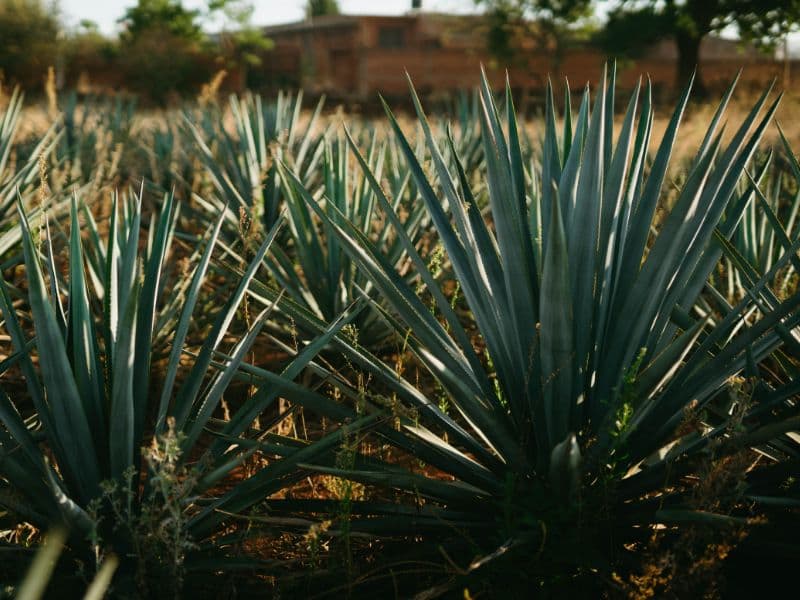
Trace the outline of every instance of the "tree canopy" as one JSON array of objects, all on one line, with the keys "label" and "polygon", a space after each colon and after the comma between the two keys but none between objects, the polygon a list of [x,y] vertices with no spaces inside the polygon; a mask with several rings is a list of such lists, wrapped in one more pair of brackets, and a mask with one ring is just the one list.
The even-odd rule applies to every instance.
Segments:
[{"label": "tree canopy", "polygon": [[0,44],[2,48],[0,55],[0,82],[20,83],[25,86],[31,86],[41,81],[42,73],[50,66],[54,65],[56,57],[56,42],[60,27],[56,12],[42,0],[3,0],[0,4]]},{"label": "tree canopy", "polygon": [[308,0],[306,4],[306,16],[310,18],[327,15],[333,15],[341,13],[337,0]]},{"label": "tree canopy", "polygon": [[507,64],[513,62],[515,53],[512,40],[518,35],[531,35],[530,21],[535,19],[537,26],[537,33],[541,38],[542,45],[555,47],[557,61],[560,56],[569,28],[575,23],[592,15],[592,0],[475,0],[476,4],[485,8],[488,24],[487,47],[492,55]]},{"label": "tree canopy", "polygon": [[246,0],[209,0],[209,14],[220,13],[224,22],[219,38],[219,42],[223,55],[223,60],[227,67],[239,65],[243,69],[249,66],[259,66],[261,62],[261,56],[263,52],[272,48],[272,41],[265,37],[260,29],[252,24],[252,17],[254,10],[253,4]]},{"label": "tree canopy", "polygon": [[[800,21],[800,0],[623,0],[610,13],[603,38],[607,49],[614,54],[629,54],[639,51],[644,45],[660,38],[669,38],[675,41],[678,52],[677,84],[684,85],[699,66],[700,44],[706,35],[731,28],[737,31],[742,40],[763,49],[771,49],[790,32],[796,30]],[[705,90],[699,69],[696,72],[696,86],[701,92]]]},{"label": "tree canopy", "polygon": [[136,5],[127,9],[123,17],[119,20],[125,28],[124,38],[135,39],[147,32],[160,31],[168,33],[178,38],[189,40],[200,40],[203,36],[202,29],[199,23],[200,10],[185,8],[180,0],[139,0]]},{"label": "tree canopy", "polygon": [[592,14],[593,10],[593,0],[475,0],[476,5],[485,7],[488,13],[502,13],[510,17],[523,18],[523,17],[534,18],[538,20],[566,24],[573,23]]},{"label": "tree canopy", "polygon": [[[496,24],[503,25],[511,14],[535,19],[551,26],[567,26],[591,14],[594,7],[600,4],[611,5],[608,21],[599,37],[605,48],[612,55],[635,55],[658,39],[673,39],[678,50],[677,83],[684,86],[699,65],[700,45],[706,35],[731,28],[737,32],[742,40],[764,49],[770,49],[788,33],[797,29],[800,24],[800,0],[617,0],[613,3],[609,0],[475,0],[477,4],[485,6],[489,17],[490,31],[489,45],[497,44]],[[696,89],[701,92],[705,90],[699,69],[696,74]]]}]

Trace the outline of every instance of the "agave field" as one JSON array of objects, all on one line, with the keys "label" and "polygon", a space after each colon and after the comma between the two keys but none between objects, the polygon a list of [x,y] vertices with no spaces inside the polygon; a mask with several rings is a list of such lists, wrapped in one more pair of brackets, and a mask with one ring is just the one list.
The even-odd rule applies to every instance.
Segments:
[{"label": "agave field", "polygon": [[410,84],[411,115],[396,117],[389,104],[382,119],[338,117],[296,95],[203,98],[167,113],[140,112],[130,100],[63,97],[34,134],[18,90],[0,102],[0,582],[11,597],[353,597],[721,597],[768,578],[777,581],[800,556],[800,165],[775,119],[781,95],[771,89],[729,117],[735,81],[708,115],[692,148],[676,152],[691,94],[687,88],[659,125],[649,82],[618,93],[612,66],[581,93],[549,88],[538,118],[518,120],[511,91],[497,93],[476,73],[477,92],[430,118]]}]

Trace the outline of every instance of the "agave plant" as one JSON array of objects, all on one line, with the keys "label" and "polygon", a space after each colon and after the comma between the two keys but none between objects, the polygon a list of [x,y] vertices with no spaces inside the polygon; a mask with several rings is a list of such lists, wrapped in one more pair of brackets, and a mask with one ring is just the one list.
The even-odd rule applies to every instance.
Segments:
[{"label": "agave plant", "polygon": [[[747,286],[742,280],[742,275],[735,265],[744,260],[758,272],[767,272],[786,251],[786,245],[783,240],[797,238],[797,220],[800,209],[800,194],[796,186],[800,172],[797,162],[785,137],[781,135],[784,149],[789,165],[788,169],[773,164],[772,155],[768,155],[759,171],[751,175],[751,181],[745,181],[744,185],[752,188],[752,198],[731,241],[738,254],[736,261],[726,258],[727,266],[725,270],[727,294],[728,298],[741,297],[746,291]],[[782,296],[790,292],[792,279],[797,271],[791,261],[782,276],[782,282],[777,290]]]},{"label": "agave plant", "polygon": [[113,181],[121,164],[127,167],[129,161],[114,155],[123,152],[131,145],[135,114],[135,100],[119,97],[115,99],[86,97],[79,103],[77,93],[73,92],[66,95],[62,104],[62,117],[64,134],[56,148],[56,157],[59,162],[64,164],[65,176],[64,188],[69,187],[72,183],[99,182],[93,181],[99,178],[104,182]]},{"label": "agave plant", "polygon": [[[374,192],[358,169],[354,171],[347,145],[342,138],[324,135],[317,138],[314,132],[322,104],[318,105],[304,133],[298,124],[301,95],[295,105],[279,96],[274,117],[261,117],[260,97],[249,97],[231,104],[240,145],[234,146],[227,133],[215,133],[209,137],[227,151],[231,160],[262,164],[261,173],[269,165],[267,184],[272,186],[273,209],[284,208],[287,216],[288,231],[281,244],[274,246],[265,264],[269,269],[272,283],[318,318],[330,323],[365,293],[374,295],[374,287],[361,276],[334,236],[329,236],[281,170],[291,169],[314,194],[344,214],[379,245],[398,266],[406,259],[405,251],[389,228],[382,228],[376,214]],[[385,181],[396,208],[407,212],[405,223],[407,235],[417,244],[430,227],[424,208],[417,200],[417,192],[395,144],[365,127],[358,132],[367,149],[367,160],[377,177]],[[222,233],[229,255],[242,263],[247,261],[251,250],[248,238],[263,225],[258,218],[260,203],[224,192],[221,188],[217,191],[228,201],[223,210],[227,216]],[[374,348],[386,341],[392,330],[375,310],[362,310],[354,324],[362,343]],[[205,127],[194,129],[204,153],[206,165],[215,182],[242,180],[220,172],[228,160],[221,167],[212,160],[212,153],[198,132]],[[220,208],[214,203],[199,203],[201,222]],[[288,122],[288,137],[270,152],[266,146],[277,143],[282,130],[275,127]]]},{"label": "agave plant", "polygon": [[144,162],[148,165],[146,179],[153,184],[163,193],[175,193],[187,198],[191,192],[194,179],[198,174],[190,158],[187,154],[187,147],[189,143],[181,128],[173,123],[167,123],[160,126],[154,127],[146,133],[140,143],[140,149],[144,157]]},{"label": "agave plant", "polygon": [[[17,246],[20,238],[19,228],[12,226],[16,213],[15,204],[18,197],[22,196],[27,211],[31,214],[37,214],[41,209],[41,200],[36,188],[40,178],[41,162],[61,136],[55,124],[29,148],[20,148],[17,137],[23,105],[24,96],[19,89],[14,89],[4,112],[0,113],[0,256],[5,256],[8,251]],[[55,202],[52,212],[60,212],[65,206],[68,210],[68,203]]]},{"label": "agave plant", "polygon": [[[448,137],[452,137],[452,144],[455,149],[457,158],[469,181],[478,187],[484,180],[480,175],[485,167],[485,158],[483,154],[483,143],[481,137],[481,109],[480,90],[476,88],[470,94],[462,93],[458,95],[453,109],[455,117],[453,123],[449,122],[449,113],[443,114],[439,119],[438,127],[433,133],[439,147],[447,151],[450,145]],[[531,165],[534,158],[535,145],[529,138],[529,128],[520,127],[520,149],[522,160],[526,166]],[[567,112],[564,116],[566,126],[570,125],[569,104],[570,106],[569,90],[567,86],[565,104]],[[448,156],[452,161],[456,157]]]},{"label": "agave plant", "polygon": [[322,136],[317,130],[324,99],[320,100],[308,123],[301,127],[302,92],[296,96],[280,93],[275,103],[264,103],[259,95],[247,95],[242,98],[230,97],[230,109],[235,125],[235,135],[228,132],[223,125],[223,115],[217,106],[211,105],[199,115],[185,114],[185,122],[200,151],[200,157],[210,176],[218,195],[230,209],[230,223],[237,225],[242,211],[253,221],[268,229],[274,224],[281,210],[281,193],[276,164],[280,160],[291,162],[307,183],[316,173]]},{"label": "agave plant", "polygon": [[[342,247],[335,235],[327,234],[302,197],[301,193],[284,169],[280,169],[280,178],[286,194],[286,205],[294,259],[279,247],[273,249],[268,265],[279,286],[296,302],[307,307],[313,314],[324,321],[333,321],[364,294],[379,302],[376,289],[356,266]],[[359,168],[354,175],[347,143],[341,137],[325,143],[322,164],[322,184],[314,195],[332,218],[344,215],[365,236],[372,239],[391,263],[400,268],[407,259],[407,253],[399,238],[378,218],[375,191]],[[406,214],[403,226],[407,238],[418,246],[429,225],[423,205],[419,202],[407,172],[402,176],[396,164],[392,164],[386,141],[380,142],[373,134],[366,159],[371,171],[378,180],[385,181],[395,210],[403,210]],[[364,309],[354,323],[361,343],[376,350],[393,330],[378,311]]]},{"label": "agave plant", "polygon": [[[458,155],[464,167],[465,173],[474,173],[483,163],[483,149],[480,137],[480,97],[479,90],[475,89],[470,95],[464,92],[458,94],[454,108],[457,126],[454,136],[454,145],[458,151]],[[445,121],[439,129],[446,130],[449,124]]]},{"label": "agave plant", "polygon": [[[31,340],[24,330],[8,284],[0,280],[0,307],[16,353],[2,364],[3,371],[17,364],[25,376],[28,394],[0,392],[0,503],[6,510],[2,519],[29,523],[42,530],[61,525],[68,529],[71,556],[89,569],[111,553],[123,558],[115,584],[115,594],[154,593],[155,589],[180,591],[186,571],[214,572],[232,565],[252,567],[260,563],[224,555],[234,542],[219,542],[220,525],[231,511],[244,511],[302,476],[297,463],[334,450],[348,427],[337,429],[315,444],[274,435],[264,442],[267,431],[251,430],[255,421],[347,320],[347,314],[289,362],[281,376],[245,374],[243,363],[270,311],[264,310],[234,344],[229,354],[220,353],[230,324],[280,226],[271,229],[235,287],[215,315],[206,317],[196,310],[224,217],[218,218],[183,275],[168,268],[178,206],[168,197],[161,215],[151,220],[145,247],[140,247],[141,195],[122,201],[114,200],[107,238],[103,241],[90,221],[89,252],[84,253],[77,201],[72,203],[66,284],[60,279],[47,226],[42,241],[48,259],[42,262],[31,224],[20,210],[29,304],[36,337]],[[258,388],[245,402],[232,403],[228,420],[221,419],[220,405],[232,382],[242,379]],[[257,451],[274,457],[267,469],[231,481],[231,474]],[[288,395],[301,404],[307,396],[331,419],[352,414],[332,403],[328,406],[313,394],[289,389]],[[197,353],[188,353],[188,336],[194,318],[204,339]],[[357,427],[377,417],[368,416],[352,424]],[[165,360],[155,350],[169,348]]]},{"label": "agave plant", "polygon": [[[481,128],[492,229],[486,225],[461,163],[449,169],[412,87],[412,96],[432,159],[440,194],[388,107],[386,112],[474,319],[472,336],[417,252],[365,159],[353,148],[382,208],[436,305],[435,315],[387,256],[340,212],[324,209],[308,191],[302,195],[392,307],[386,314],[448,397],[449,412],[359,346],[339,344],[352,361],[392,393],[403,420],[391,443],[425,464],[422,471],[367,457],[348,470],[319,466],[321,472],[396,489],[414,500],[416,509],[367,502],[356,510],[373,517],[358,524],[368,531],[434,533],[452,560],[482,557],[455,572],[464,576],[502,557],[517,557],[515,583],[536,586],[581,573],[599,580],[626,568],[626,548],[643,552],[654,526],[666,527],[665,535],[680,535],[681,525],[746,527],[749,501],[754,508],[797,501],[797,487],[757,487],[762,475],[734,469],[727,492],[699,494],[696,481],[752,446],[773,459],[785,478],[798,476],[797,438],[786,435],[800,425],[792,386],[768,392],[771,404],[759,405],[748,383],[782,346],[791,343],[800,318],[800,295],[779,300],[769,287],[777,272],[796,256],[800,241],[780,238],[786,250],[765,273],[751,272],[746,297],[711,314],[697,306],[704,294],[720,297],[707,283],[750,203],[755,186],[736,192],[778,104],[766,91],[725,145],[720,123],[734,86],[726,92],[695,156],[673,208],[656,221],[672,151],[690,91],[683,92],[652,161],[648,160],[653,117],[650,83],[632,93],[617,139],[613,137],[614,73],[600,84],[592,104],[587,87],[574,122],[569,112],[559,136],[552,92],[548,89],[542,157],[535,171],[526,171],[511,93],[506,89],[504,124],[485,77],[481,89]],[[778,366],[788,379],[797,366]],[[464,579],[455,577],[437,593]],[[298,190],[303,182],[288,172]]]}]

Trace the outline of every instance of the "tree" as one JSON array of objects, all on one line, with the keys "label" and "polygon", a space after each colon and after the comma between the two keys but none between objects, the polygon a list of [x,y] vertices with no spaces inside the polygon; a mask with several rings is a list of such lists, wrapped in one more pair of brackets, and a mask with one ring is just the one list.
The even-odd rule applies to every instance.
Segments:
[{"label": "tree", "polygon": [[209,79],[214,67],[214,54],[200,24],[201,11],[186,9],[179,0],[138,0],[137,5],[128,9],[120,20],[124,27],[121,39],[120,65],[123,71],[126,85],[144,94],[155,102],[163,103],[176,93],[184,93],[197,88]]},{"label": "tree", "polygon": [[[555,63],[559,63],[574,24],[591,16],[592,12],[592,0],[475,0],[476,5],[485,6],[488,22],[487,47],[491,54],[508,65],[515,59],[514,39],[521,35],[534,35],[538,37],[542,48],[554,51],[553,55]],[[531,26],[535,20],[535,28]]]},{"label": "tree", "polygon": [[308,0],[306,4],[306,9],[305,9],[307,18],[311,18],[328,15],[335,15],[340,14],[340,9],[337,0]]},{"label": "tree", "polygon": [[58,38],[60,27],[56,5],[46,5],[43,0],[0,0],[0,82],[17,83],[30,88],[41,83],[48,67],[55,65],[58,52]]},{"label": "tree", "polygon": [[220,60],[226,69],[234,68],[240,71],[242,83],[247,83],[249,67],[258,67],[262,62],[262,54],[273,47],[272,41],[265,37],[262,31],[251,23],[254,10],[253,4],[246,0],[211,0],[208,5],[209,16],[214,16],[218,13],[222,15],[223,23],[219,36],[219,45],[221,53]]},{"label": "tree", "polygon": [[[258,65],[261,59],[260,55],[272,45],[252,23],[253,6],[251,0],[207,0],[200,9],[186,9],[180,0],[138,0],[138,5],[128,9],[120,20],[126,29],[120,39],[126,47],[120,60],[127,65],[126,79],[128,83],[145,91],[152,99],[163,102],[174,92],[186,92],[207,83],[216,70],[236,70],[240,82],[246,79],[248,66]],[[209,37],[203,30],[216,29],[217,33]]]},{"label": "tree", "polygon": [[203,33],[198,21],[201,15],[201,11],[186,9],[179,0],[138,0],[137,5],[127,9],[124,15],[119,21],[124,26],[125,30],[123,37],[133,41],[144,34],[156,31],[186,40],[198,41],[202,39]]},{"label": "tree", "polygon": [[705,36],[731,27],[738,31],[741,40],[765,50],[772,50],[777,43],[800,24],[800,0],[622,0],[620,5],[610,13],[604,37],[608,50],[618,54],[620,42],[628,45],[628,54],[644,44],[660,38],[670,38],[674,40],[678,53],[677,84],[681,87],[685,86],[695,71],[695,88],[698,93],[705,94],[706,89],[699,70],[700,60],[700,45]]},{"label": "tree", "polygon": [[75,86],[79,92],[84,93],[88,91],[92,78],[99,76],[101,81],[111,72],[116,73],[115,64],[119,56],[118,47],[116,41],[105,37],[100,31],[98,25],[90,20],[81,20],[77,27],[67,31],[65,37],[60,46],[63,68],[63,77],[69,86]]}]

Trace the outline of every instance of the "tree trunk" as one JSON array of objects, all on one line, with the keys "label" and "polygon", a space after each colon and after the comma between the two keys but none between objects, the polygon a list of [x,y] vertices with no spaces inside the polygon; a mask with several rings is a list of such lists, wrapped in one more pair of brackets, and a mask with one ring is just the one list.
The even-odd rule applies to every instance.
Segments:
[{"label": "tree trunk", "polygon": [[683,91],[694,73],[695,75],[693,89],[695,95],[703,97],[707,95],[708,91],[701,76],[700,59],[700,45],[703,38],[689,33],[678,31],[675,39],[678,52],[678,61],[676,75],[676,91],[679,93]]}]

